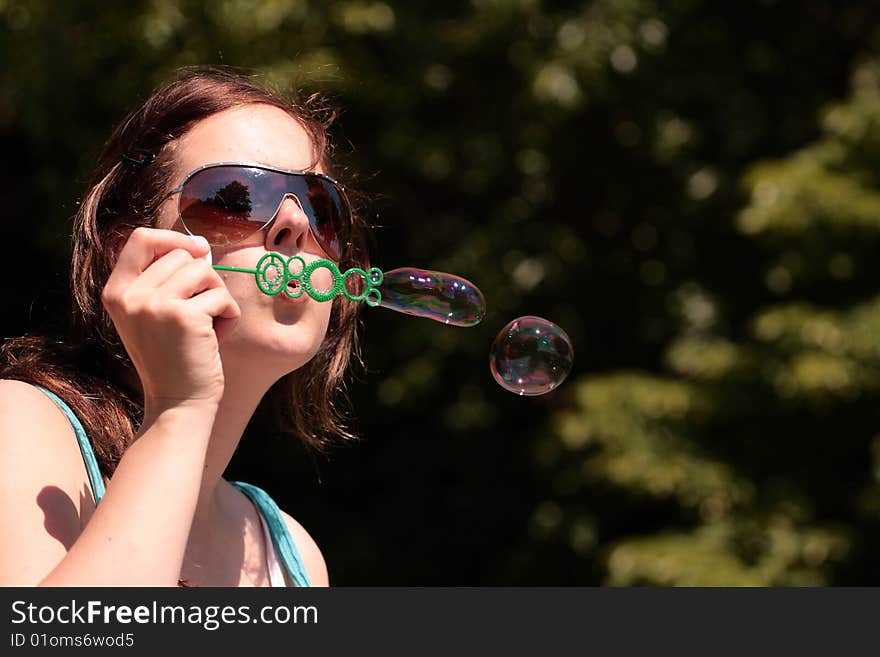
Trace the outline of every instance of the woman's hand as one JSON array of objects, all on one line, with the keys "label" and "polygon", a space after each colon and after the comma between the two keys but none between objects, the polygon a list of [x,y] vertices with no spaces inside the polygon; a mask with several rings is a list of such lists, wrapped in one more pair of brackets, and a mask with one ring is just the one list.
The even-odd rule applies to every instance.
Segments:
[{"label": "woman's hand", "polygon": [[225,387],[215,320],[236,320],[240,315],[240,309],[216,272],[202,257],[210,251],[207,243],[193,240],[190,236],[174,231],[141,227],[134,230],[120,253],[118,260],[103,290],[102,300],[139,375],[143,388],[147,413],[187,402],[219,403]]}]

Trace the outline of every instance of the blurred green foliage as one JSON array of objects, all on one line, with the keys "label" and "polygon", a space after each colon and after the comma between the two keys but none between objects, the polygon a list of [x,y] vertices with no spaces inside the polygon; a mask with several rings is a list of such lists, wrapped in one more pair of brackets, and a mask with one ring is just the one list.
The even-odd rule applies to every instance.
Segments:
[{"label": "blurred green foliage", "polygon": [[[880,583],[880,358],[877,247],[880,240],[880,65],[876,8],[869,2],[753,0],[746,2],[615,0],[547,3],[536,0],[424,1],[158,0],[121,3],[0,0],[0,136],[4,151],[2,199],[13,251],[4,258],[5,336],[62,326],[69,218],[99,144],[123,113],[181,65],[222,63],[260,74],[272,84],[330,93],[344,110],[336,130],[338,175],[372,196],[368,216],[378,224],[374,260],[380,267],[416,266],[453,272],[476,282],[486,294],[490,313],[477,329],[454,329],[377,309],[365,312],[366,372],[351,386],[362,443],[319,461],[254,426],[230,469],[265,488],[318,539],[336,584],[545,584],[776,585]],[[575,345],[575,369],[566,385],[545,397],[519,398],[497,387],[487,372],[488,345],[505,323],[524,313],[544,316],[565,328]],[[38,272],[39,289],[18,284],[18,272],[27,265]]]}]

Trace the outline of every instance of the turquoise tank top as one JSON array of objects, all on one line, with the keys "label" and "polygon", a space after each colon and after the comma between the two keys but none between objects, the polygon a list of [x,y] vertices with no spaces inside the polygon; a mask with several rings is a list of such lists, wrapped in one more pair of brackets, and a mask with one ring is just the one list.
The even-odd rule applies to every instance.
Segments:
[{"label": "turquoise tank top", "polygon": [[[241,491],[255,504],[268,528],[275,548],[291,580],[298,587],[309,587],[311,584],[298,551],[277,505],[265,491],[253,485],[238,481],[228,482]],[[70,422],[77,438],[91,485],[96,506],[104,496],[105,488],[93,449],[82,425],[69,406],[55,394],[40,386],[35,386],[53,400],[64,413]]]}]

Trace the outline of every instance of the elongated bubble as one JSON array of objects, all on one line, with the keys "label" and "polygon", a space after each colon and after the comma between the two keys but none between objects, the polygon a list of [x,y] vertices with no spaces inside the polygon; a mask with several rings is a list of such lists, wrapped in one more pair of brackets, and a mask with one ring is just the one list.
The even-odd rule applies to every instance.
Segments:
[{"label": "elongated bubble", "polygon": [[446,324],[468,327],[478,324],[486,315],[486,306],[483,293],[471,282],[461,277],[446,273],[412,268],[400,268],[384,273],[384,282],[378,287],[382,297],[379,305],[399,312],[431,319]]},{"label": "elongated bubble", "polygon": [[497,383],[507,390],[517,394],[531,396],[544,394],[558,387],[570,372],[573,364],[573,348],[565,331],[546,319],[534,316],[525,316],[515,319],[503,328],[494,341],[490,353],[490,370]]}]

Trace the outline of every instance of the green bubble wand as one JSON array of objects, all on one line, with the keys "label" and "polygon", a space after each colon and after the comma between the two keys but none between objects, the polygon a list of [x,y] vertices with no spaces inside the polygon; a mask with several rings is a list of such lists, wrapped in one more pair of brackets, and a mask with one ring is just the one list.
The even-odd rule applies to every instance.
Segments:
[{"label": "green bubble wand", "polygon": [[[353,267],[342,273],[336,263],[326,259],[319,259],[307,264],[301,256],[295,255],[286,259],[278,253],[270,252],[262,256],[254,269],[242,268],[218,265],[212,265],[215,270],[245,273],[254,275],[258,288],[265,294],[272,296],[282,293],[293,299],[299,298],[304,292],[317,302],[328,302],[340,294],[352,301],[363,301],[371,307],[378,306],[383,298],[377,287],[384,281],[384,274],[380,269],[373,267],[366,271],[361,268]],[[333,284],[329,289],[323,290],[317,289],[312,282],[312,276],[317,269],[326,268],[333,276]],[[351,276],[359,276],[363,278],[365,285],[362,293],[354,294],[347,289],[346,283]],[[299,286],[292,290],[288,284],[293,280]]]}]

